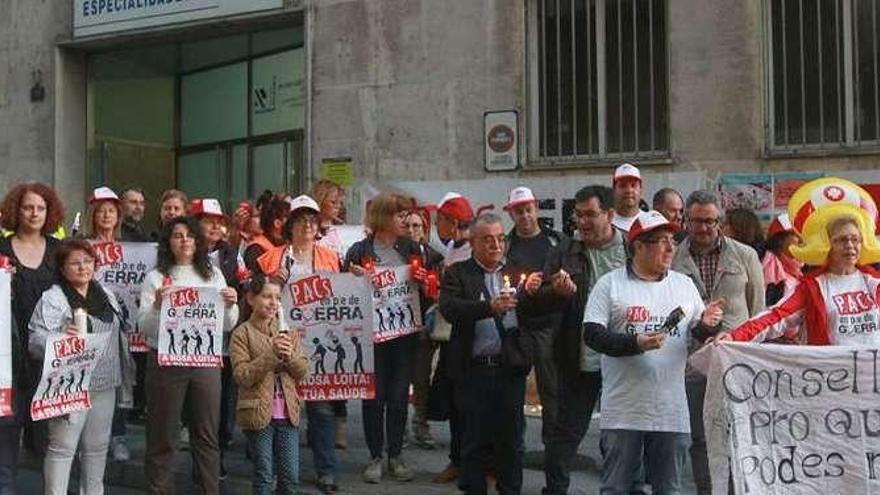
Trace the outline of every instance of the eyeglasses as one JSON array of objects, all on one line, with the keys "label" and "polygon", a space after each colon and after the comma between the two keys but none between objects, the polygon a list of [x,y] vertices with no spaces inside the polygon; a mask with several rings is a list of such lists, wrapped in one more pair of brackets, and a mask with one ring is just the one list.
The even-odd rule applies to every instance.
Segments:
[{"label": "eyeglasses", "polygon": [[196,241],[196,234],[189,232],[191,233],[175,233],[170,236],[170,240],[181,241],[189,240]]},{"label": "eyeglasses", "polygon": [[677,247],[677,242],[671,237],[660,237],[662,238],[640,240],[638,241],[644,244],[653,245],[659,244],[663,245],[667,245],[671,247]]},{"label": "eyeglasses", "polygon": [[712,228],[716,227],[719,223],[719,220],[716,218],[712,219],[700,218],[689,218],[686,220],[689,225],[698,226],[702,226]]},{"label": "eyeglasses", "polygon": [[850,236],[845,236],[835,237],[831,239],[831,243],[838,246],[845,246],[849,244],[857,245],[861,244],[862,240],[861,236],[854,235]]},{"label": "eyeglasses", "polygon": [[306,216],[304,217],[300,217],[294,220],[292,225],[303,226],[309,226],[313,227],[318,225],[318,218],[315,216]]},{"label": "eyeglasses", "polygon": [[603,215],[607,215],[607,212],[597,211],[586,211],[586,212],[575,210],[572,217],[575,221],[584,220],[592,220],[598,218]]},{"label": "eyeglasses", "polygon": [[90,267],[94,266],[95,262],[94,258],[84,258],[80,260],[70,261],[64,264],[67,266],[73,268],[81,268]]}]

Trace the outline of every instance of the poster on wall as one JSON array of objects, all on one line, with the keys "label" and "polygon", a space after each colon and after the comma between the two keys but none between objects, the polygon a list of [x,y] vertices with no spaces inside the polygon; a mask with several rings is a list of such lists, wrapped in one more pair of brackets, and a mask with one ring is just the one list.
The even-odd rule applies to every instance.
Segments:
[{"label": "poster on wall", "polygon": [[322,160],[321,173],[321,178],[331,181],[344,187],[350,187],[354,184],[352,160],[349,156],[344,158],[328,158]]},{"label": "poster on wall", "polygon": [[410,279],[410,267],[408,265],[393,267],[377,267],[372,275],[373,293],[373,337],[374,343],[380,343],[420,331],[422,326],[418,285]]},{"label": "poster on wall", "polygon": [[130,352],[148,352],[148,347],[143,334],[137,330],[137,318],[141,288],[146,275],[150,271],[156,266],[157,254],[157,245],[153,243],[121,242],[109,242],[105,243],[92,243],[98,257],[96,261],[95,279],[113,292],[120,304],[122,315],[132,327],[133,331],[128,334]]},{"label": "poster on wall", "polygon": [[487,171],[496,171],[515,170],[519,164],[519,156],[518,149],[519,145],[518,132],[518,113],[514,110],[484,112],[484,127],[483,131],[484,151],[484,166]]},{"label": "poster on wall", "polygon": [[763,220],[769,220],[773,215],[773,179],[771,174],[736,174],[722,176],[720,180],[720,191],[723,209],[727,210],[735,208],[746,208],[752,210]]},{"label": "poster on wall", "polygon": [[301,339],[303,351],[309,360],[309,375],[298,388],[305,400],[309,401],[374,399],[375,395],[375,380],[372,344],[371,291],[365,279],[348,273],[321,273],[293,277],[282,290],[282,303],[286,322]]},{"label": "poster on wall", "polygon": [[31,418],[36,421],[62,416],[70,413],[89,409],[91,405],[89,389],[92,372],[108,346],[112,332],[81,335],[55,334],[47,338],[41,377],[30,406]]},{"label": "poster on wall", "polygon": [[11,274],[5,269],[0,271],[0,417],[7,416],[14,414],[13,403],[12,347],[12,333],[11,294]]},{"label": "poster on wall", "polygon": [[222,350],[223,322],[225,307],[219,290],[214,287],[175,287],[163,298],[160,315],[158,343],[158,361],[160,366],[197,367],[222,367]]},{"label": "poster on wall", "polygon": [[798,188],[805,183],[815,179],[823,177],[825,174],[821,172],[793,172],[789,173],[778,173],[774,175],[773,191],[774,201],[774,208],[778,215],[787,211],[789,201],[791,197]]}]

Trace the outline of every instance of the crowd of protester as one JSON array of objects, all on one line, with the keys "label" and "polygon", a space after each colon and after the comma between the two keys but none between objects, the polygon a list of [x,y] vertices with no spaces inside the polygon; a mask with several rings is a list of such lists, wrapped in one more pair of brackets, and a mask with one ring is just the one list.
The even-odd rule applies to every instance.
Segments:
[{"label": "crowd of protester", "polygon": [[[149,493],[170,493],[173,483],[171,465],[182,436],[191,444],[194,481],[202,493],[216,494],[225,474],[223,452],[231,447],[237,426],[244,432],[253,469],[253,493],[298,493],[300,466],[300,425],[305,418],[318,489],[324,494],[339,491],[340,467],[336,449],[346,449],[347,401],[303,401],[296,387],[310,371],[300,338],[278,318],[282,288],[293,278],[321,272],[347,272],[364,277],[377,267],[406,265],[414,258],[442,275],[438,296],[419,283],[424,331],[373,344],[376,398],[361,401],[364,434],[370,455],[363,467],[363,482],[410,481],[416,475],[403,456],[412,385],[412,442],[420,448],[437,449],[429,421],[450,422],[449,464],[432,481],[452,483],[467,494],[483,494],[493,485],[502,494],[521,493],[525,429],[524,400],[527,375],[533,369],[540,397],[546,495],[569,493],[572,463],[601,401],[601,493],[679,494],[688,456],[698,494],[711,493],[702,414],[707,379],[686,365],[689,353],[709,340],[746,340],[820,344],[840,343],[833,333],[834,305],[810,305],[815,295],[865,289],[876,294],[877,274],[858,263],[863,232],[856,218],[841,216],[828,223],[830,246],[826,267],[812,273],[791,255],[800,238],[786,213],[772,220],[766,232],[754,212],[742,208],[725,212],[715,191],[697,190],[685,196],[670,186],[658,189],[648,211],[640,169],[627,163],[616,168],[608,184],[585,185],[574,196],[570,237],[539,222],[538,199],[528,187],[513,188],[500,214],[476,207],[462,194],[447,192],[438,204],[421,204],[405,194],[387,191],[369,201],[363,226],[364,238],[346,248],[338,230],[345,221],[345,189],[325,179],[316,183],[309,194],[296,197],[267,191],[254,201],[243,201],[230,216],[216,198],[188,198],[183,191],[167,190],[153,206],[136,186],[117,192],[102,186],[90,193],[83,230],[60,234],[66,210],[53,189],[37,182],[13,186],[2,202],[0,250],[12,275],[12,325],[15,416],[0,419],[0,493],[13,493],[20,448],[41,461],[46,494],[67,494],[73,459],[78,458],[80,494],[102,494],[105,462],[129,460],[126,420],[146,422],[145,469]],[[91,408],[45,421],[31,421],[28,407],[38,382],[47,338],[56,333],[77,333],[73,313],[81,309],[88,314],[88,333],[110,333],[109,345],[90,379]],[[171,286],[216,287],[223,302],[223,368],[163,367],[157,361],[160,307]],[[144,279],[137,314],[125,315],[111,290],[95,280],[96,243],[156,242],[158,264]],[[126,332],[143,332],[149,352],[129,353]],[[159,211],[155,230],[145,216],[147,205]],[[505,232],[503,214],[514,227]]]}]

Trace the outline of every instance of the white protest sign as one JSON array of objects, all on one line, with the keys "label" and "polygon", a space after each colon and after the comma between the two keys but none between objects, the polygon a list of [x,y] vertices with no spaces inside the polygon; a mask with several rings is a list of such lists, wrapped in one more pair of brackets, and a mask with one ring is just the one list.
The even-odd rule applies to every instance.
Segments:
[{"label": "white protest sign", "polygon": [[408,265],[393,267],[376,267],[371,276],[373,287],[373,337],[374,343],[380,343],[420,331],[422,326],[418,286],[410,278],[410,269]]},{"label": "white protest sign", "polygon": [[714,494],[727,494],[728,472],[732,472],[736,494],[880,494],[880,349],[872,347],[759,345],[742,343],[725,343],[705,347],[692,356],[691,362],[697,369],[707,371],[708,381],[705,398],[704,419]]},{"label": "white protest sign", "polygon": [[224,304],[218,288],[211,287],[175,287],[163,298],[160,316],[158,342],[158,361],[160,366],[197,367],[222,367],[222,348]]},{"label": "white protest sign", "polygon": [[0,417],[7,416],[14,414],[13,403],[12,347],[11,284],[11,274],[3,268],[0,272]]},{"label": "white protest sign", "polygon": [[310,374],[298,388],[305,400],[362,400],[375,398],[375,380],[372,345],[371,290],[364,278],[347,273],[327,273],[302,276],[291,279],[282,292],[282,304],[285,309],[286,319],[292,330],[300,335],[303,350],[310,362]]},{"label": "white protest sign", "polygon": [[[98,257],[96,261],[95,279],[110,290],[117,297],[123,317],[133,326],[136,324],[140,293],[146,274],[156,266],[157,256],[157,245],[153,243],[123,242],[92,243]],[[130,352],[148,352],[148,347],[144,335],[137,331],[133,331],[128,334]]]},{"label": "white protest sign", "polygon": [[106,350],[112,332],[80,335],[55,334],[47,338],[41,378],[30,405],[31,417],[35,421],[56,417],[79,411],[86,410],[91,407],[89,388],[92,372]]}]

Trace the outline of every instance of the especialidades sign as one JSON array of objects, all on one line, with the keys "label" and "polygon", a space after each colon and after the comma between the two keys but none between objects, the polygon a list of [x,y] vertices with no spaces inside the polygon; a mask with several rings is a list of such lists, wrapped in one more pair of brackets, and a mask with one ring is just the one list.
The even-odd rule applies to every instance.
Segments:
[{"label": "especialidades sign", "polygon": [[80,37],[177,23],[281,8],[284,0],[75,0],[73,4],[74,12],[74,37]]}]

